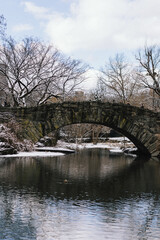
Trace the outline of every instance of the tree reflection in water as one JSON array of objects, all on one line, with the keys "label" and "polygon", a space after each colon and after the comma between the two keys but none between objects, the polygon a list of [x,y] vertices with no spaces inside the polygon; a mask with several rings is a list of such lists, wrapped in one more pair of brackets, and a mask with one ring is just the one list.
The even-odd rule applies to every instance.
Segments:
[{"label": "tree reflection in water", "polygon": [[[110,236],[114,239],[144,239],[142,238],[158,239],[160,232],[160,205],[159,201],[160,191],[160,166],[159,162],[150,160],[144,161],[126,156],[109,157],[108,152],[103,149],[92,149],[73,154],[60,157],[38,158],[9,158],[4,161],[1,157],[0,164],[0,239],[7,239],[11,238],[20,239],[24,237],[28,239],[45,239],[49,238],[58,239],[98,239],[96,238],[106,239]],[[64,182],[65,178],[68,181]]]}]

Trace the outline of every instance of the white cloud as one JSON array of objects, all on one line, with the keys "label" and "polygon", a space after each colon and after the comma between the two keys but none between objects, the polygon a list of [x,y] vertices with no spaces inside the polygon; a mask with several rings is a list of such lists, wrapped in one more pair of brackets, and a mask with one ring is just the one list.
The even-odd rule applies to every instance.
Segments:
[{"label": "white cloud", "polygon": [[49,19],[50,17],[49,13],[49,9],[48,9],[44,7],[36,6],[33,2],[27,1],[21,2],[22,5],[24,5],[25,9],[26,12],[30,12],[32,14],[37,18],[45,19]]},{"label": "white cloud", "polygon": [[97,86],[97,81],[98,77],[100,74],[101,73],[97,70],[93,69],[89,69],[85,74],[86,79],[81,85],[82,90],[89,91],[95,89]]},{"label": "white cloud", "polygon": [[15,25],[13,28],[13,31],[18,32],[25,31],[29,31],[33,29],[33,26],[32,26],[28,24],[17,24],[19,25]]},{"label": "white cloud", "polygon": [[160,0],[98,0],[78,0],[76,1],[70,0],[70,10],[69,14],[64,14],[64,12],[52,12],[46,8],[37,6],[31,2],[23,2],[27,11],[32,13],[35,17],[46,21],[45,26],[45,31],[53,43],[64,52],[71,55],[77,52],[80,54],[86,52],[85,60],[88,58],[87,54],[90,55],[89,58],[93,58],[92,53],[96,54],[99,51],[103,52],[133,50],[144,45],[146,42],[151,43],[160,43]]},{"label": "white cloud", "polygon": [[51,39],[64,51],[68,53],[78,50],[86,50],[97,49],[102,50],[111,49],[132,49],[143,45],[145,41],[155,42],[160,40],[160,0],[136,0],[132,1],[126,0],[86,0],[79,0],[78,3],[71,3],[70,17],[65,17],[60,14],[52,17],[52,18],[47,25],[46,30]]}]

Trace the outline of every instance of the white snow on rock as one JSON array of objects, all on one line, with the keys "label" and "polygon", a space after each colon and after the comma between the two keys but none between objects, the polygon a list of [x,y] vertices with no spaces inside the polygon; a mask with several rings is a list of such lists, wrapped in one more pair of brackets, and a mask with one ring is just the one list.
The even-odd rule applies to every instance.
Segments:
[{"label": "white snow on rock", "polygon": [[52,157],[61,156],[65,155],[65,154],[58,152],[42,152],[35,151],[31,152],[20,152],[16,154],[6,155],[0,155],[0,159],[2,157],[35,157],[39,156],[44,157]]},{"label": "white snow on rock", "polygon": [[[4,155],[0,155],[0,159],[2,157],[29,157],[40,156],[44,157],[53,156],[62,156],[66,154],[64,153],[72,153],[74,149],[75,150],[78,150],[90,148],[90,149],[95,148],[100,148],[107,149],[111,155],[119,155],[124,153],[123,149],[127,147],[129,144],[129,148],[132,147],[133,144],[126,138],[125,139],[126,142],[124,146],[123,140],[124,142],[124,137],[120,138],[110,138],[113,140],[103,143],[99,143],[95,144],[91,143],[80,143],[82,144],[70,143],[64,142],[60,140],[58,141],[56,146],[54,147],[41,147],[35,148],[35,151],[29,152],[19,152],[16,154]],[[56,151],[57,149],[57,153]]]},{"label": "white snow on rock", "polygon": [[109,141],[111,141],[124,142],[124,141],[129,142],[131,141],[126,137],[110,137],[109,139],[108,137]]},{"label": "white snow on rock", "polygon": [[122,155],[124,153],[123,150],[119,149],[110,149],[109,151],[109,155]]},{"label": "white snow on rock", "polygon": [[67,153],[72,152],[73,152],[73,150],[66,148],[52,147],[39,147],[35,148],[35,150],[39,151],[37,150],[44,151],[49,151],[54,152],[52,151],[56,152],[57,151],[58,152],[63,151],[61,152],[65,151],[63,152],[69,152]]}]

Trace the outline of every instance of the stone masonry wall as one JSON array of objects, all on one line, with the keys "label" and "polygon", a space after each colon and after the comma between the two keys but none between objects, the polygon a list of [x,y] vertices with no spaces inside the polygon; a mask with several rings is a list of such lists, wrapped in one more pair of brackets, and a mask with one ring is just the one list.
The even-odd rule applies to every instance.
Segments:
[{"label": "stone masonry wall", "polygon": [[23,128],[24,137],[30,139],[34,142],[38,141],[42,137],[55,130],[67,125],[78,123],[91,123],[104,125],[109,127],[121,133],[128,138],[136,145],[140,152],[144,154],[160,157],[160,113],[156,113],[146,109],[123,104],[98,102],[65,102],[61,103],[56,103],[48,105],[43,105],[38,107],[28,108],[22,108],[14,109],[9,107],[7,111],[14,115],[16,119],[20,122]]}]

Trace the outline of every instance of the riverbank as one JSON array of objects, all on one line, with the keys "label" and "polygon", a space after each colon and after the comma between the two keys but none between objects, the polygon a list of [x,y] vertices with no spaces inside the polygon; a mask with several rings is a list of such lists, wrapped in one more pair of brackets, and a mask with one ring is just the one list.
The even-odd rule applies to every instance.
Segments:
[{"label": "riverbank", "polygon": [[23,139],[19,131],[19,125],[13,120],[6,124],[0,124],[0,156],[6,155],[10,155],[15,154],[19,152],[29,152],[33,150],[34,148],[34,146],[32,142],[26,139]]},{"label": "riverbank", "polygon": [[124,153],[124,149],[133,149],[134,145],[132,144],[128,138],[124,137],[109,138],[106,142],[93,144],[94,143],[75,143],[65,142],[60,140],[58,141],[56,146],[52,147],[41,146],[41,147],[36,146],[33,145],[28,141],[19,142],[17,138],[15,136],[10,130],[10,129],[5,126],[1,124],[0,127],[1,132],[0,135],[0,157],[20,157],[29,156],[27,157],[34,156],[61,156],[66,154],[70,154],[76,151],[78,151],[87,148],[100,148],[107,149],[111,155],[123,154]]},{"label": "riverbank", "polygon": [[134,148],[134,145],[128,138],[124,137],[114,137],[112,138],[108,138],[108,140],[106,142],[100,143],[99,142],[95,144],[93,143],[72,143],[66,142],[59,140],[57,143],[56,147],[60,147],[65,148],[78,150],[86,148],[103,148],[111,150],[113,149],[117,150],[129,148]]},{"label": "riverbank", "polygon": [[134,145],[127,139],[125,139],[125,147],[124,144],[124,139],[120,138],[112,138],[106,143],[99,143],[95,144],[91,143],[83,143],[79,144],[63,142],[64,141],[58,141],[56,146],[54,147],[35,147],[35,149],[34,151],[26,152],[19,152],[15,154],[12,154],[0,155],[0,157],[31,157],[40,156],[44,157],[51,156],[49,157],[56,156],[61,156],[85,149],[101,148],[105,149],[112,155],[119,155],[124,154],[124,149],[133,149]]},{"label": "riverbank", "polygon": [[97,144],[89,143],[80,143],[82,144],[74,143],[69,143],[61,141],[58,141],[56,147],[58,147],[70,149],[77,151],[84,149],[102,148],[108,150],[110,155],[120,155],[125,153],[130,154],[135,156],[136,154],[135,150],[136,151],[137,150],[134,145],[128,138],[124,137],[116,137],[114,138],[110,138],[106,141],[108,142],[100,143],[95,143]]}]

